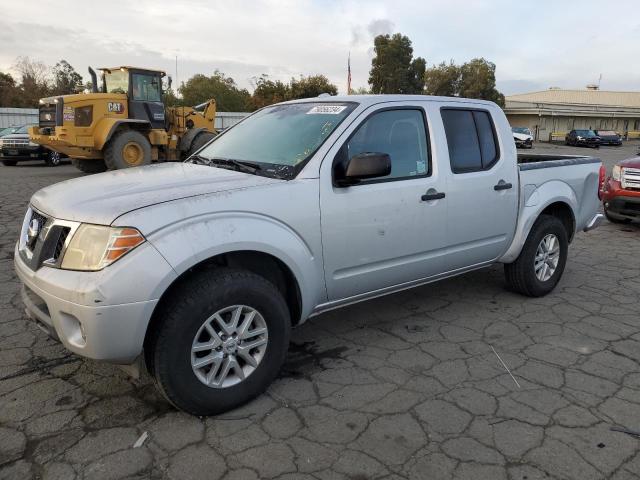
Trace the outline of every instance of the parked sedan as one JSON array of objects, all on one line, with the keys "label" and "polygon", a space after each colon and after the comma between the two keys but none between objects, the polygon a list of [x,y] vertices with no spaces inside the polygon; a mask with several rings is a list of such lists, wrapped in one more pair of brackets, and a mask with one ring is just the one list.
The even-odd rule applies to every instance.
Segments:
[{"label": "parked sedan", "polygon": [[533,148],[533,136],[529,128],[523,127],[512,127],[512,131],[515,143],[517,148]]},{"label": "parked sedan", "polygon": [[576,129],[570,131],[568,135],[565,138],[565,144],[575,146],[585,146],[593,148],[599,148],[600,144],[600,137],[597,136],[593,130],[584,129],[574,130]]},{"label": "parked sedan", "polygon": [[0,137],[0,158],[5,166],[15,166],[18,161],[44,159],[45,163],[50,166],[55,166],[59,165],[62,157],[60,153],[47,149],[40,145],[31,142],[27,130],[27,125],[19,127],[15,132]]},{"label": "parked sedan", "polygon": [[595,130],[594,132],[600,139],[600,145],[609,145],[622,146],[622,137],[614,131],[608,130]]}]

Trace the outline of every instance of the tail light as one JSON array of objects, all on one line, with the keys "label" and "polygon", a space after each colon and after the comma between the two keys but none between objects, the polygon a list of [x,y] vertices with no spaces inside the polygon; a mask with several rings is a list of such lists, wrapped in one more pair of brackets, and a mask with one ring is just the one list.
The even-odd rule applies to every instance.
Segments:
[{"label": "tail light", "polygon": [[599,171],[598,192],[598,198],[602,200],[602,191],[604,186],[606,171],[604,164],[601,164]]}]

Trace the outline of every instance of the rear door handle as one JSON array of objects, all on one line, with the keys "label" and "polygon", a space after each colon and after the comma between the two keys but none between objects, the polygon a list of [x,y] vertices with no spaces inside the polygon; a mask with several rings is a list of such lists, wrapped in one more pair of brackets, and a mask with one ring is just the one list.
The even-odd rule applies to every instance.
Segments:
[{"label": "rear door handle", "polygon": [[499,183],[493,187],[495,191],[498,191],[510,189],[512,188],[512,184],[510,183],[506,183],[502,182],[504,183]]},{"label": "rear door handle", "polygon": [[421,200],[424,201],[438,200],[439,199],[445,198],[445,193],[443,192],[437,192],[433,193],[427,193],[421,196]]}]

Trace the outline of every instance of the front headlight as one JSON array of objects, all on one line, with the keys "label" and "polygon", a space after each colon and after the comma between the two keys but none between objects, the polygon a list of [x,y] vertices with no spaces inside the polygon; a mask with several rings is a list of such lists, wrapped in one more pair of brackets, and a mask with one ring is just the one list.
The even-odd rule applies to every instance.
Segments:
[{"label": "front headlight", "polygon": [[82,224],[74,234],[66,250],[60,268],[72,270],[95,271],[103,269],[145,241],[144,237],[137,229],[129,227],[114,227],[86,224]]},{"label": "front headlight", "polygon": [[617,181],[620,181],[621,179],[622,167],[618,165],[617,165],[613,167],[612,174],[612,178]]},{"label": "front headlight", "polygon": [[37,147],[38,145],[38,144],[31,141],[29,141],[28,145],[31,147]]},{"label": "front headlight", "polygon": [[577,138],[576,136],[577,140],[581,140],[585,139],[581,136],[577,136]]}]

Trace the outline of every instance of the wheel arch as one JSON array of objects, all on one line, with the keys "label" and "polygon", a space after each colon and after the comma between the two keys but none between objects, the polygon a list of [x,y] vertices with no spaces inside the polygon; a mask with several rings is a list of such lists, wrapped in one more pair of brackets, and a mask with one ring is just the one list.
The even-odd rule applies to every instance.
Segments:
[{"label": "wheel arch", "polygon": [[150,123],[144,120],[128,119],[103,119],[94,132],[94,147],[98,150],[102,150],[113,137],[116,133],[125,129],[132,129],[140,132],[147,136],[152,128]]},{"label": "wheel arch", "polygon": [[[511,263],[517,259],[536,220],[542,215],[552,215],[560,219],[566,229],[569,242],[573,240],[576,230],[576,217],[575,213],[578,206],[578,201],[574,191],[565,183],[560,181],[550,181],[531,192],[524,200],[524,204],[521,209],[514,238],[506,253],[497,260],[502,263]],[[539,201],[542,197],[545,201]]]},{"label": "wheel arch", "polygon": [[235,250],[212,256],[195,264],[176,277],[163,291],[147,325],[144,340],[146,344],[154,325],[158,320],[160,311],[164,308],[174,292],[196,275],[207,270],[226,267],[244,269],[263,277],[275,285],[282,294],[289,308],[292,326],[299,324],[301,320],[302,308],[302,298],[300,284],[291,268],[284,261],[273,255],[259,250]]}]

